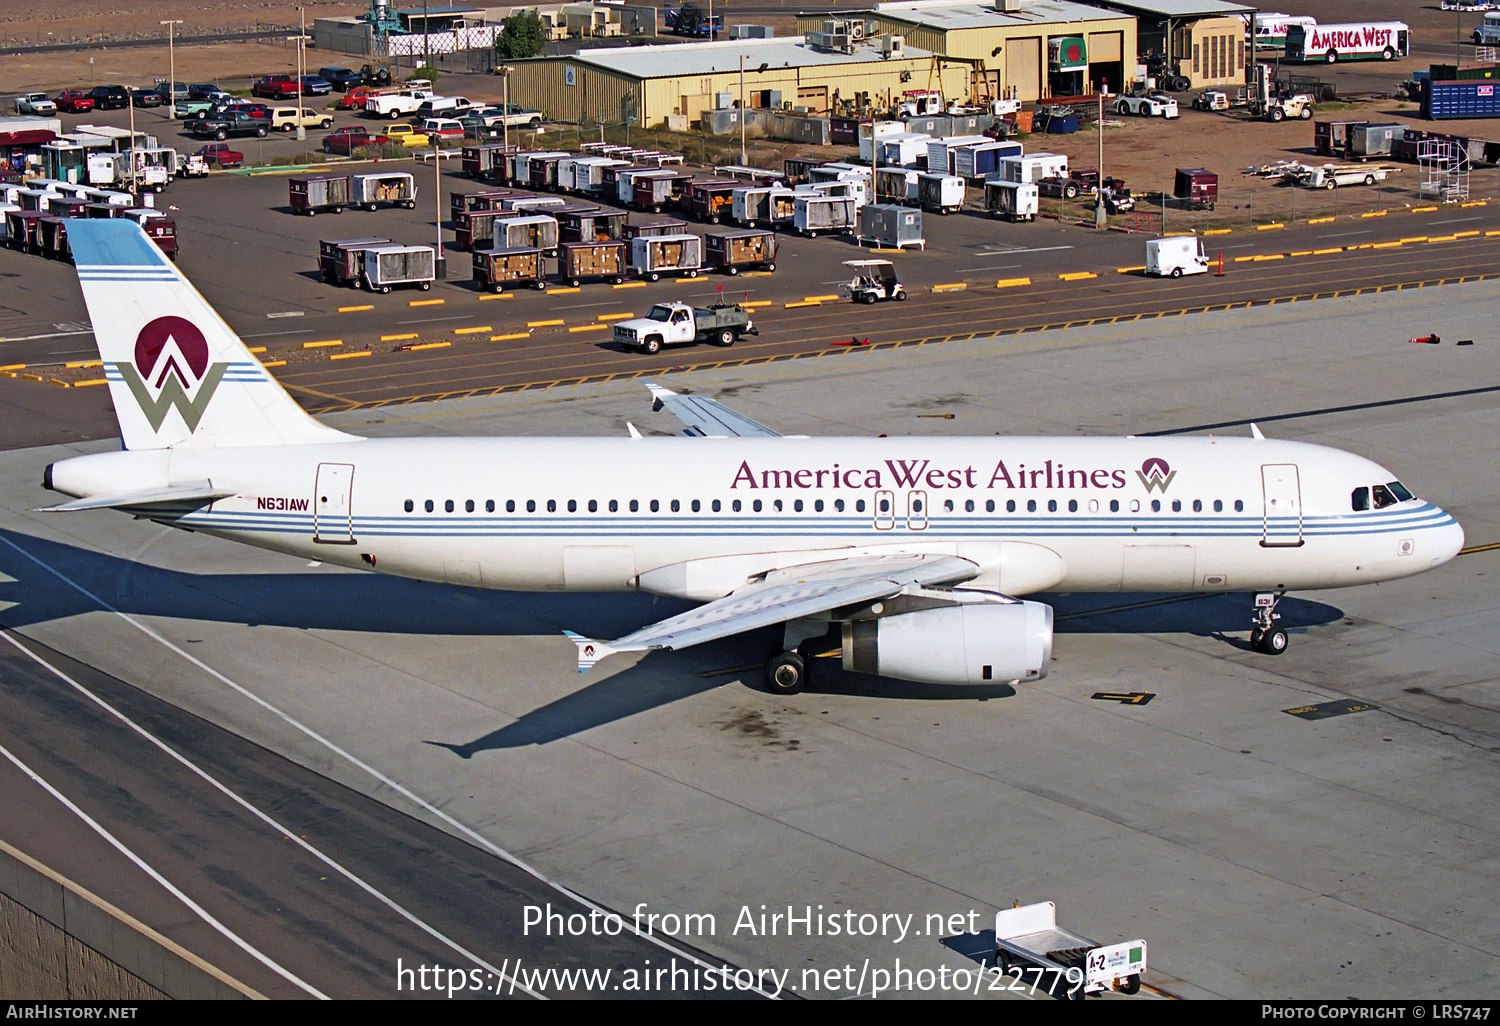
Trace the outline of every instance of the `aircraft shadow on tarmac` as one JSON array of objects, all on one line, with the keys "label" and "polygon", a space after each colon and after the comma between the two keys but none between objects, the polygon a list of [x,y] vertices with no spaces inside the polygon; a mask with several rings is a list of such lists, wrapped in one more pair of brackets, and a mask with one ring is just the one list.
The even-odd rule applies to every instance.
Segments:
[{"label": "aircraft shadow on tarmac", "polygon": [[[614,638],[691,607],[688,603],[639,594],[521,593],[466,588],[335,569],[289,573],[228,574],[180,572],[7,530],[0,531],[0,626],[16,628],[98,610],[97,602],[44,569],[48,566],[122,613],[296,629],[441,636],[551,636],[566,627],[594,637]],[[781,639],[779,627],[753,632],[679,652],[652,654],[611,674],[607,664],[581,680],[584,687],[523,715],[513,723],[468,742],[428,741],[466,759],[486,750],[546,743],[738,681],[759,688],[762,661]],[[1214,637],[1242,650],[1250,623],[1251,599],[1243,593],[1193,597],[1118,595],[1038,596],[1055,607],[1058,634],[1184,633]],[[982,701],[1016,694],[1008,685],[965,686],[925,684],[844,672],[837,658],[816,659],[807,690],[889,700]],[[1287,597],[1280,605],[1284,626],[1294,629],[1339,620],[1344,613],[1324,603]],[[835,652],[838,640],[831,636],[816,649]],[[673,661],[665,673],[661,660]]]}]

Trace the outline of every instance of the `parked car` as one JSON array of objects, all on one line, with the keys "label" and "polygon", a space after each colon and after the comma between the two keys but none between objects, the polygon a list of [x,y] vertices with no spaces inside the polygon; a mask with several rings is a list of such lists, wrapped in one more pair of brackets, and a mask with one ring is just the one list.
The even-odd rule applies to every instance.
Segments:
[{"label": "parked car", "polygon": [[253,135],[261,138],[268,134],[271,122],[268,117],[256,117],[241,111],[229,111],[218,115],[212,115],[190,122],[190,129],[193,134],[200,136],[209,136],[222,141],[232,135]]},{"label": "parked car", "polygon": [[321,76],[313,74],[301,76],[303,95],[311,95],[316,96],[327,95],[332,92],[333,86]]},{"label": "parked car", "polygon": [[355,149],[367,146],[380,146],[390,141],[386,135],[372,135],[364,126],[348,126],[333,130],[323,140],[323,147],[327,152],[351,155]]},{"label": "parked car", "polygon": [[462,96],[436,96],[422,102],[416,109],[415,116],[418,120],[433,117],[447,117],[456,118],[470,110],[478,108],[482,106]]},{"label": "parked car", "polygon": [[58,94],[54,101],[59,111],[76,114],[86,113],[94,109],[95,101],[86,91],[79,89],[70,89]]},{"label": "parked car", "polygon": [[431,144],[426,134],[409,125],[403,124],[396,124],[386,129],[386,135],[389,142],[398,143],[407,147],[425,147]]},{"label": "parked car", "polygon": [[163,95],[155,89],[139,88],[130,91],[132,106],[143,108],[153,108],[162,106],[165,102]]},{"label": "parked car", "polygon": [[285,74],[264,76],[256,80],[251,89],[252,96],[274,99],[284,99],[298,96],[302,88],[295,77]]},{"label": "parked car", "polygon": [[238,167],[243,165],[245,157],[242,152],[231,149],[226,143],[218,142],[206,144],[189,156],[202,158],[209,166],[228,167]]},{"label": "parked car", "polygon": [[427,136],[430,145],[441,140],[463,140],[465,136],[465,129],[461,122],[452,118],[428,118],[422,121],[417,131]]},{"label": "parked car", "polygon": [[189,98],[189,85],[183,82],[172,83],[163,81],[156,84],[154,89],[162,98],[164,104],[172,101],[174,97],[178,103]]},{"label": "parked car", "polygon": [[88,94],[94,101],[96,110],[126,109],[131,103],[130,93],[121,85],[100,85],[90,90]]},{"label": "parked car", "polygon": [[335,89],[341,92],[346,92],[356,86],[363,84],[363,78],[359,73],[347,68],[339,67],[324,67],[319,69],[317,75],[328,82]]},{"label": "parked car", "polygon": [[335,105],[335,110],[352,110],[361,111],[365,109],[365,105],[367,100],[383,91],[381,87],[357,85],[350,89]]},{"label": "parked car", "polygon": [[392,77],[388,68],[366,64],[361,67],[360,73],[363,83],[368,86],[386,87],[392,84]]},{"label": "parked car", "polygon": [[214,83],[195,83],[188,86],[188,98],[194,100],[213,100],[221,98],[232,98],[230,94]]},{"label": "parked car", "polygon": [[273,107],[269,114],[270,127],[275,130],[290,132],[300,125],[305,128],[316,127],[329,130],[333,124],[332,116],[312,108],[284,107]]},{"label": "parked car", "polygon": [[46,116],[56,114],[58,109],[56,104],[45,92],[34,92],[17,96],[15,100],[15,109],[17,114]]}]

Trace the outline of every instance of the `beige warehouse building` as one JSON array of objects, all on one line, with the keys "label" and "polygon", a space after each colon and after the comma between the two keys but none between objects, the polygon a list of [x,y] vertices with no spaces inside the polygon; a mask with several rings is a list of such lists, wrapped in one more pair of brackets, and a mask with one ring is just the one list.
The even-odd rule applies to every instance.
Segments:
[{"label": "beige warehouse building", "polygon": [[824,114],[859,105],[886,106],[908,88],[939,88],[947,96],[965,96],[969,88],[969,66],[896,41],[861,40],[841,49],[811,46],[803,36],[780,39],[750,39],[592,50],[565,57],[542,58],[513,62],[509,88],[511,102],[543,111],[552,119],[584,123],[632,123],[650,127],[662,125],[669,115],[683,115],[691,122],[701,120],[703,112],[739,104],[743,55],[745,107],[767,109],[805,108],[808,113]]},{"label": "beige warehouse building", "polygon": [[[1013,95],[1022,100],[1093,92],[1102,86],[1116,93],[1134,77],[1137,46],[1135,17],[1066,0],[993,0],[989,2],[952,3],[947,0],[916,0],[902,3],[882,3],[867,11],[839,11],[839,18],[867,19],[871,34],[899,34],[911,45],[968,62],[973,72],[972,99]],[[815,30],[827,16],[810,14],[798,16],[799,31]]]}]

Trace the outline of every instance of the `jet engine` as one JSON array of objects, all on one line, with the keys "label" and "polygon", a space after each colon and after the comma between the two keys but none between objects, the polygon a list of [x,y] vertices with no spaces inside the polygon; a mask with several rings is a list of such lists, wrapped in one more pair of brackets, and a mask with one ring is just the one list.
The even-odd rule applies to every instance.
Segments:
[{"label": "jet engine", "polygon": [[1038,602],[979,601],[918,610],[874,619],[845,621],[842,636],[842,665],[847,670],[927,683],[976,684],[1040,680],[1048,674],[1053,640],[1053,612],[1050,606]]}]

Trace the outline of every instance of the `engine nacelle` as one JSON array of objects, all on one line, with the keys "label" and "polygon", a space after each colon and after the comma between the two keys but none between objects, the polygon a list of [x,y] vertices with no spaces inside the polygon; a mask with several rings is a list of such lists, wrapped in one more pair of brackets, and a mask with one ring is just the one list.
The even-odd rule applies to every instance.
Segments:
[{"label": "engine nacelle", "polygon": [[1049,605],[1029,601],[1013,603],[978,602],[914,611],[876,619],[846,622],[843,627],[843,667],[847,670],[927,683],[964,684],[1035,681],[1048,675],[1053,639],[1053,611]]}]

